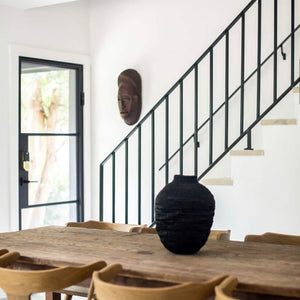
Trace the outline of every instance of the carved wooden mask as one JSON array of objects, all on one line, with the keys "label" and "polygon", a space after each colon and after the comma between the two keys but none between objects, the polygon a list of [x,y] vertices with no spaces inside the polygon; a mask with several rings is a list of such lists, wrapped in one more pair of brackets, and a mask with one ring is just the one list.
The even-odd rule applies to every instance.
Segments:
[{"label": "carved wooden mask", "polygon": [[131,125],[135,124],[139,119],[141,112],[142,103],[141,90],[141,78],[137,71],[131,69],[127,69],[120,74],[118,78],[118,103],[121,117],[122,117],[126,124]]}]

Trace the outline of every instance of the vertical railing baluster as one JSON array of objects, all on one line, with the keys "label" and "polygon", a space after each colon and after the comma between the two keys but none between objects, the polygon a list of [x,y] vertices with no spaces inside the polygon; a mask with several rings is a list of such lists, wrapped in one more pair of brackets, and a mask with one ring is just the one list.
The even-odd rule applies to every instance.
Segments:
[{"label": "vertical railing baluster", "polygon": [[241,135],[244,131],[244,81],[245,61],[245,15],[243,12],[241,19],[241,82],[240,101],[240,133]]},{"label": "vertical railing baluster", "polygon": [[257,35],[257,88],[256,111],[256,118],[259,118],[260,114],[260,108],[261,88],[261,0],[258,0],[258,16]]},{"label": "vertical railing baluster", "polygon": [[228,128],[228,117],[229,107],[228,103],[229,91],[229,33],[227,30],[226,34],[225,45],[225,137],[224,141],[225,145],[225,151],[228,147],[228,133],[229,135]]},{"label": "vertical railing baluster", "polygon": [[250,129],[247,133],[247,148],[246,146],[245,150],[253,150],[252,145],[251,131]]},{"label": "vertical railing baluster", "polygon": [[181,79],[180,86],[180,175],[183,175],[183,82]]},{"label": "vertical railing baluster", "polygon": [[128,224],[128,139],[126,139],[125,144],[125,223]]},{"label": "vertical railing baluster", "polygon": [[198,174],[198,142],[199,144],[198,139],[198,64],[195,65],[194,82],[195,80],[194,87],[194,175],[197,176]]},{"label": "vertical railing baluster", "polygon": [[112,221],[114,224],[115,220],[115,152],[113,152],[112,155]]},{"label": "vertical railing baluster", "polygon": [[138,224],[141,224],[141,124],[139,124],[138,131]]},{"label": "vertical railing baluster", "polygon": [[294,66],[295,56],[294,52],[295,46],[295,36],[294,32],[295,26],[295,1],[293,0],[291,0],[291,83],[293,86],[294,82]]},{"label": "vertical railing baluster", "polygon": [[154,214],[155,198],[155,111],[152,111],[151,116],[151,195],[152,213],[151,218],[153,223],[155,218]]},{"label": "vertical railing baluster", "polygon": [[211,48],[210,51],[210,94],[209,113],[209,165],[211,165],[213,161],[213,48]]},{"label": "vertical railing baluster", "polygon": [[99,201],[100,199],[99,206],[99,220],[102,221],[103,221],[103,199],[104,193],[103,189],[104,183],[103,185],[104,180],[103,175],[104,177],[104,173],[103,164],[100,164],[99,179],[100,177],[99,189],[100,187],[99,194]]},{"label": "vertical railing baluster", "polygon": [[273,71],[273,101],[276,102],[277,100],[277,32],[278,14],[278,0],[274,0],[274,50],[273,48],[274,52]]},{"label": "vertical railing baluster", "polygon": [[165,99],[165,164],[166,162],[165,169],[165,184],[168,184],[169,180],[169,96],[167,95]]}]

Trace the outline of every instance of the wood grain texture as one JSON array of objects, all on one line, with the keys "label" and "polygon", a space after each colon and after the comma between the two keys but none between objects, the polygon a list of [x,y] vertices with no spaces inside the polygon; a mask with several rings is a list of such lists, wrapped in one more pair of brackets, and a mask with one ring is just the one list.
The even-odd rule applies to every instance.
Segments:
[{"label": "wood grain texture", "polygon": [[300,246],[300,236],[294,235],[289,235],[277,233],[268,232],[261,235],[247,235],[244,240],[246,242],[252,242],[269,243],[278,244],[291,245]]},{"label": "wood grain texture", "polygon": [[47,270],[30,271],[26,270],[19,270],[7,268],[0,268],[0,285],[7,295],[8,300],[16,299],[23,300],[30,299],[31,293],[48,292],[54,291],[57,289],[61,289],[80,282],[92,275],[93,271],[99,270],[107,265],[102,260],[91,264],[78,267],[60,267]]},{"label": "wood grain texture", "polygon": [[[225,276],[219,276],[208,281],[201,282],[197,283],[193,282],[189,282],[153,288],[137,286],[121,285],[112,282],[115,278],[122,270],[122,266],[119,264],[114,264],[108,266],[101,271],[93,273],[93,283],[95,288],[97,299],[102,300],[145,300],[180,300],[184,299],[195,300],[204,300],[214,295],[214,288],[224,280]],[[87,299],[91,300],[91,298]]]},{"label": "wood grain texture", "polygon": [[231,297],[232,295],[233,290],[237,288],[238,282],[237,278],[230,276],[231,277],[227,277],[222,283],[215,287],[215,300],[239,300],[236,298]]},{"label": "wood grain texture", "polygon": [[206,186],[207,185],[233,185],[233,180],[230,178],[226,178],[226,177],[224,178],[210,178],[202,179],[201,178],[200,183]]},{"label": "wood grain texture", "polygon": [[207,280],[220,275],[230,275],[238,278],[241,290],[288,296],[300,297],[300,247],[296,246],[258,243],[247,243],[232,241],[221,241],[209,240],[201,250],[196,255],[174,255],[164,248],[156,234],[141,234],[133,232],[128,233],[115,231],[78,228],[49,226],[30,230],[0,234],[0,248],[5,248],[11,251],[20,251],[22,258],[28,262],[55,266],[85,264],[100,260],[104,260],[108,264],[121,263],[126,273],[172,281],[200,281]]},{"label": "wood grain texture", "polygon": [[142,228],[146,226],[146,225],[127,224],[117,223],[106,222],[91,220],[84,222],[69,222],[65,225],[68,227],[76,227],[93,229],[106,230],[112,230],[128,232],[133,228]]},{"label": "wood grain texture", "polygon": [[261,125],[297,125],[297,119],[265,119],[261,121]]},{"label": "wood grain texture", "polygon": [[296,93],[300,93],[300,86],[297,86],[293,88],[293,92]]}]

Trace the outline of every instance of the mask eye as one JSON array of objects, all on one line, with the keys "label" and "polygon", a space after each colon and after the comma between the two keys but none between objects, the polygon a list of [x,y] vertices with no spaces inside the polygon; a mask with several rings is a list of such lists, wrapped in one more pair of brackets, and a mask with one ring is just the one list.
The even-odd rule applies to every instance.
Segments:
[{"label": "mask eye", "polygon": [[129,102],[130,101],[130,97],[128,96],[123,96],[122,95],[121,100],[125,102]]}]

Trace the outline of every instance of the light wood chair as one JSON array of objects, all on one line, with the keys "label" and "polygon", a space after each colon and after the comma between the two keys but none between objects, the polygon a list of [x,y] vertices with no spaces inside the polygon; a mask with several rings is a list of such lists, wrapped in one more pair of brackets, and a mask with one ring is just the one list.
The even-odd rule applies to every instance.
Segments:
[{"label": "light wood chair", "polygon": [[268,232],[261,235],[246,235],[244,241],[247,242],[257,242],[266,243],[292,245],[300,246],[300,236],[275,233]]},{"label": "light wood chair", "polygon": [[[231,231],[229,230],[211,230],[209,235],[208,239],[215,240],[230,240],[230,235]],[[156,228],[144,227],[132,227],[130,231],[132,232],[147,233],[153,234],[157,234],[157,232]]]},{"label": "light wood chair", "polygon": [[[75,227],[91,229],[108,230],[127,232],[130,232],[135,227],[137,231],[141,228],[147,226],[145,225],[128,224],[116,223],[104,222],[100,221],[90,220],[89,221],[81,222],[69,222],[65,225],[68,227]],[[65,300],[71,300],[72,296],[87,297],[88,295],[88,288],[83,287],[75,285],[69,287],[58,292],[66,295]]]},{"label": "light wood chair", "polygon": [[238,285],[238,281],[237,278],[231,276],[226,278],[220,283],[220,284],[215,287],[215,300],[239,300],[236,298],[232,297],[232,293],[237,286]]},{"label": "light wood chair", "polygon": [[0,267],[4,267],[4,268],[8,266],[13,264],[13,263],[17,261],[17,260],[20,256],[21,255],[17,252],[7,252],[9,251],[5,249],[1,249],[0,252]]},{"label": "light wood chair", "polygon": [[143,226],[145,227],[141,226],[143,227],[133,227],[129,230],[132,232],[146,233],[153,234],[157,234],[157,232],[156,228],[147,227]]},{"label": "light wood chair", "polygon": [[124,224],[120,223],[114,223],[91,220],[88,220],[90,221],[82,222],[70,222],[65,225],[68,227],[78,227],[82,228],[95,229],[110,230],[128,232],[133,228],[138,228],[145,227],[145,225]]},{"label": "light wood chair", "polygon": [[[162,287],[148,287],[126,286],[113,283],[112,281],[122,270],[122,266],[119,264],[113,264],[98,272],[93,272],[93,283],[96,293],[97,299],[100,300],[143,300],[180,300],[184,299],[195,300],[199,300],[206,299],[214,294],[214,287],[220,283],[226,276],[220,276],[216,277],[211,280],[199,283],[188,282],[186,283],[175,283],[170,286],[170,284]],[[93,289],[92,285],[90,291],[92,294]]]},{"label": "light wood chair", "polygon": [[72,267],[68,266],[55,268],[46,270],[30,271],[9,269],[0,267],[0,286],[7,295],[8,300],[29,300],[32,293],[46,292],[50,292],[67,287],[80,282],[92,275],[93,271],[98,270],[106,266],[106,262],[99,261],[91,264],[78,267]]},{"label": "light wood chair", "polygon": [[8,250],[6,249],[0,249],[0,256],[6,253],[8,253]]},{"label": "light wood chair", "polygon": [[230,240],[230,236],[231,230],[211,230],[208,238],[210,240]]}]

